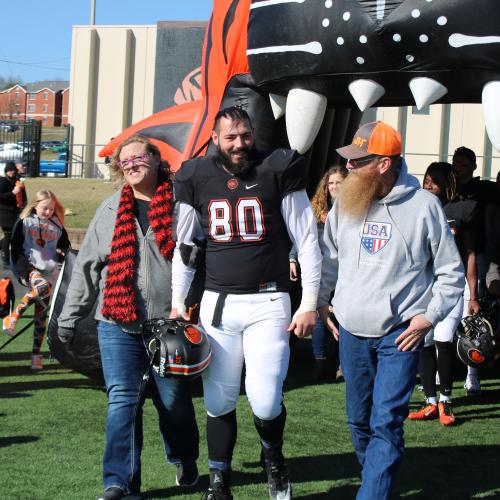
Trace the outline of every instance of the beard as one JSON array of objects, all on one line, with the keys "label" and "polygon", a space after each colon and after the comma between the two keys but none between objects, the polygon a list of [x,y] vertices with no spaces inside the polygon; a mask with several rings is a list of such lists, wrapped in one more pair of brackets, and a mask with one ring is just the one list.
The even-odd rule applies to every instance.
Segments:
[{"label": "beard", "polygon": [[[252,148],[241,148],[238,150],[231,150],[227,153],[219,148],[217,146],[216,160],[228,171],[234,175],[243,175],[252,169],[255,164],[255,156],[256,150],[254,145]],[[243,155],[239,163],[235,163],[231,161],[230,153],[236,152],[237,151],[243,153]]]},{"label": "beard", "polygon": [[353,219],[360,219],[366,215],[371,204],[377,197],[382,187],[381,176],[377,169],[361,175],[352,170],[343,182],[338,197],[339,213],[343,214]]}]

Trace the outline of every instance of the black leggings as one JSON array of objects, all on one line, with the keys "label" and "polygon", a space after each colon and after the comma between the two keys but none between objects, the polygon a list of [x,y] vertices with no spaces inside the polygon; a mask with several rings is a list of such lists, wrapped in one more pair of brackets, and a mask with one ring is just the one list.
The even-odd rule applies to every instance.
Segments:
[{"label": "black leggings", "polygon": [[424,392],[427,397],[436,397],[437,388],[435,380],[436,373],[439,373],[440,385],[440,393],[445,396],[451,396],[452,390],[452,384],[454,351],[452,342],[442,342],[436,341],[435,346],[423,347],[420,357],[419,370]]},{"label": "black leggings", "polygon": [[3,238],[0,243],[0,250],[2,254],[1,257],[4,262],[5,263],[9,263],[10,254],[9,249],[11,238],[12,231],[12,227],[6,227],[2,226],[3,236],[4,234]]}]

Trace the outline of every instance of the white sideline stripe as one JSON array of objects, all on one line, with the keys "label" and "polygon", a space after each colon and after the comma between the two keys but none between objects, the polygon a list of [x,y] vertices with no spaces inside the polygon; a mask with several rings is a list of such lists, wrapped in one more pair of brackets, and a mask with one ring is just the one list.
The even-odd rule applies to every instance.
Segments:
[{"label": "white sideline stripe", "polygon": [[322,54],[322,46],[320,42],[314,41],[306,44],[300,45],[292,45],[272,46],[254,49],[247,50],[247,55],[256,55],[266,53],[295,52],[308,52],[314,54]]}]

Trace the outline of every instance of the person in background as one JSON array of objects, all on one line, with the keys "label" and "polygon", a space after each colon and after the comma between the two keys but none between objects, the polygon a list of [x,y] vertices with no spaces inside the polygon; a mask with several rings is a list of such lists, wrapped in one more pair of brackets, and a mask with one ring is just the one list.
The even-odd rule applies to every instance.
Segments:
[{"label": "person in background", "polygon": [[58,337],[63,342],[71,342],[77,331],[79,321],[88,316],[97,300],[95,316],[108,402],[105,451],[103,461],[104,491],[99,500],[140,499],[143,407],[147,385],[158,414],[160,430],[168,462],[176,465],[176,485],[186,487],[196,484],[199,476],[197,466],[199,435],[188,381],[160,377],[149,364],[148,346],[152,335],[143,333],[142,325],[144,321],[155,318],[167,318],[171,309],[171,277],[174,242],[172,237],[173,221],[173,201],[172,184],[168,165],[162,162],[159,149],[145,137],[134,135],[120,144],[114,153],[110,168],[121,189],[102,203],[91,222],[76,260],[64,305],[58,320]]},{"label": "person in background", "polygon": [[[419,370],[426,401],[423,407],[410,413],[408,417],[411,420],[429,420],[438,418],[443,425],[449,426],[455,423],[451,400],[455,352],[453,342],[454,334],[463,314],[479,314],[480,305],[478,300],[475,233],[474,229],[477,224],[477,203],[473,200],[457,200],[457,187],[456,174],[451,164],[443,162],[436,162],[429,165],[424,176],[423,187],[438,197],[442,205],[459,251],[466,273],[466,279],[470,297],[466,311],[464,311],[464,301],[462,296],[448,316],[434,327],[425,337],[425,343],[420,355]],[[437,400],[436,373],[439,377],[439,401]]]},{"label": "person in background", "polygon": [[[312,349],[315,362],[312,381],[320,381],[329,378],[332,370],[332,364],[336,370],[335,377],[336,380],[343,380],[343,377],[338,358],[338,343],[318,316],[312,336]],[[326,171],[319,183],[311,202],[314,214],[317,222],[318,238],[323,254],[323,234],[326,218],[336,198],[342,183],[346,177],[348,172],[346,168],[342,166],[333,166]],[[291,274],[297,274],[297,268],[296,249],[294,244],[290,254],[290,266]],[[333,364],[328,362],[327,357],[327,341],[330,336],[334,343],[334,357]]]},{"label": "person in background", "polygon": [[39,370],[43,369],[41,348],[46,332],[46,320],[48,312],[48,305],[52,288],[56,282],[64,256],[70,245],[67,233],[64,227],[64,208],[51,190],[41,190],[36,193],[34,200],[20,213],[20,218],[14,227],[11,242],[11,255],[14,271],[22,283],[30,288],[12,313],[3,319],[3,330],[10,335],[14,335],[17,322],[29,306],[34,303],[34,337],[32,351],[32,370]]},{"label": "person in background", "polygon": [[[496,183],[472,176],[477,167],[477,161],[474,151],[464,146],[460,146],[454,152],[452,163],[457,173],[459,198],[463,200],[472,200],[477,203],[478,217],[478,223],[475,229],[476,233],[476,255],[479,283],[478,288],[479,298],[484,295],[485,276],[489,266],[489,259],[486,249],[487,234],[486,222],[487,214],[493,206],[499,206],[499,192]],[[481,393],[481,386],[478,368],[468,366],[467,376],[464,385],[468,395],[475,395]],[[465,309],[469,299],[466,290],[465,301]]]},{"label": "person in background", "polygon": [[10,259],[10,242],[13,227],[19,215],[19,201],[24,192],[24,184],[17,179],[17,169],[14,162],[10,161],[6,163],[4,170],[5,176],[0,178],[0,226],[3,232],[3,237],[0,244],[1,258],[3,266],[8,269]]}]

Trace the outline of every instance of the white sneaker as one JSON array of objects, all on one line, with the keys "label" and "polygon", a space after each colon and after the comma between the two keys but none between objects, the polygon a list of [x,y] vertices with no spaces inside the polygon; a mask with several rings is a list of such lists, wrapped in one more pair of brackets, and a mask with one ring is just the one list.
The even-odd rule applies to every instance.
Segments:
[{"label": "white sneaker", "polygon": [[481,387],[479,377],[475,375],[468,374],[465,381],[464,388],[465,390],[466,388],[467,395],[476,395],[480,393],[481,391]]},{"label": "white sneaker", "polygon": [[34,370],[38,371],[43,369],[43,365],[42,362],[43,356],[40,354],[34,354],[36,355],[32,355],[32,360],[31,369]]}]

